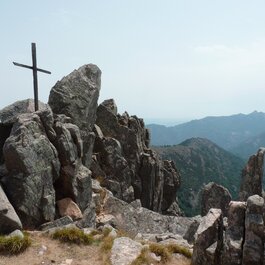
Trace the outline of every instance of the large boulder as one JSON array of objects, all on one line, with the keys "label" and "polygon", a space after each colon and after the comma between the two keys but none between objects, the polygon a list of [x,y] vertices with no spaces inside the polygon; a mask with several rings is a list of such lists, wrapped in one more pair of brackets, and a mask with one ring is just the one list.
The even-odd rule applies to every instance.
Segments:
[{"label": "large boulder", "polygon": [[192,265],[220,265],[221,263],[220,259],[220,255],[222,247],[223,237],[223,228],[222,211],[219,209],[210,209],[207,215],[203,217],[195,236],[195,242],[193,250]]},{"label": "large boulder", "polygon": [[90,167],[91,159],[95,137],[94,133],[92,132],[96,118],[97,104],[101,83],[101,70],[95,65],[91,64],[87,64],[74,71],[55,84],[50,93],[48,102],[55,114],[63,114],[71,118],[71,122],[78,126],[80,130],[80,134],[83,142],[83,151],[82,162],[86,167]]},{"label": "large boulder", "polygon": [[260,148],[256,154],[251,156],[248,161],[247,165],[245,167],[242,172],[242,177],[239,195],[239,199],[243,201],[247,201],[248,197],[256,194],[260,196],[262,196],[262,184],[263,170],[264,158],[265,148]]},{"label": "large boulder", "polygon": [[206,215],[211,208],[216,208],[221,209],[224,216],[227,216],[228,207],[230,202],[232,198],[230,192],[225,188],[224,187],[213,182],[211,182],[204,186],[204,187],[202,191],[201,208],[201,214],[202,216]]},{"label": "large boulder", "polygon": [[72,119],[77,126],[82,130],[88,131],[92,131],[96,117],[97,103],[98,98],[101,84],[101,72],[99,68],[95,65],[91,64],[87,64],[74,71],[55,84],[50,93],[48,104],[50,105],[52,109],[55,114],[64,114]]},{"label": "large boulder", "polygon": [[53,220],[55,215],[55,192],[53,184],[59,176],[60,164],[57,151],[53,144],[49,140],[46,133],[45,128],[40,117],[44,114],[40,111],[36,113],[21,114],[17,119],[12,128],[11,134],[5,142],[3,149],[4,159],[8,174],[3,181],[4,187],[9,199],[14,207],[22,222],[27,227],[34,227],[44,222]]},{"label": "large boulder", "polygon": [[20,220],[15,211],[13,207],[10,203],[2,188],[1,184],[0,186],[0,234],[8,234],[12,232],[17,229],[21,230],[22,229],[22,225]]}]

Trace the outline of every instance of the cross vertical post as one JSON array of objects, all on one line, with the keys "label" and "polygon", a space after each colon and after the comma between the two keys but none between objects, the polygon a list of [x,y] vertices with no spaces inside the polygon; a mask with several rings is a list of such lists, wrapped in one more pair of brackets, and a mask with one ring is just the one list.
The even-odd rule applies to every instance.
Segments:
[{"label": "cross vertical post", "polygon": [[36,44],[34,43],[31,44],[32,48],[32,60],[33,80],[34,94],[34,98],[35,110],[36,112],[39,108],[38,103],[38,87],[37,70],[37,66],[36,49]]},{"label": "cross vertical post", "polygon": [[33,78],[34,96],[34,100],[35,110],[36,112],[39,108],[38,101],[38,82],[37,73],[38,71],[41,72],[48,74],[51,74],[51,72],[46,70],[41,69],[37,67],[36,47],[36,45],[35,43],[31,43],[32,53],[32,66],[30,66],[14,62],[13,63],[14,65],[30,69],[33,71]]}]

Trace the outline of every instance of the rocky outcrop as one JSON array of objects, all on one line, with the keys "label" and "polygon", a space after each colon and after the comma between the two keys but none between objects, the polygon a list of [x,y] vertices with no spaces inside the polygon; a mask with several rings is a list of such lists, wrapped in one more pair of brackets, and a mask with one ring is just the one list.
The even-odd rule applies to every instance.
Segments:
[{"label": "rocky outcrop", "polygon": [[53,185],[54,181],[59,177],[60,164],[57,151],[46,135],[45,128],[38,113],[21,114],[17,119],[12,128],[11,134],[5,142],[3,150],[5,165],[8,171],[8,175],[4,178],[3,183],[9,199],[16,210],[22,222],[25,227],[33,227],[47,221],[53,220],[55,215],[55,191]]},{"label": "rocky outcrop", "polygon": [[179,214],[179,209],[176,202],[176,191],[180,185],[180,175],[172,162],[168,161],[162,161],[156,153],[148,147],[150,139],[149,131],[145,128],[143,120],[133,116],[129,116],[126,112],[122,115],[118,115],[116,105],[114,100],[106,100],[97,108],[97,117],[95,131],[96,135],[96,139],[94,148],[95,158],[92,164],[92,168],[93,177],[100,178],[103,185],[113,192],[114,195],[123,200],[130,202],[136,199],[140,199],[143,206],[154,211],[173,214]]},{"label": "rocky outcrop", "polygon": [[225,188],[224,187],[213,182],[211,182],[204,186],[204,187],[202,191],[201,208],[201,214],[202,216],[206,215],[211,208],[216,208],[221,209],[224,216],[227,216],[228,207],[230,202],[232,198],[230,192]]},{"label": "rocky outcrop", "polygon": [[58,155],[60,160],[61,166],[60,175],[57,181],[55,182],[56,194],[57,199],[62,199],[68,197],[72,198],[74,202],[76,202],[82,211],[84,211],[90,202],[92,197],[91,182],[91,171],[86,167],[82,164],[83,148],[83,143],[80,135],[80,131],[78,127],[67,120],[64,115],[58,115],[55,120],[54,127],[56,134],[56,139],[53,141],[58,151]]},{"label": "rocky outcrop", "polygon": [[211,265],[236,265],[240,264],[245,265],[251,265],[249,264],[260,265],[264,263],[264,255],[265,229],[263,217],[264,215],[264,199],[256,194],[248,198],[247,202],[237,201],[231,201],[229,205],[227,218],[221,219],[221,209],[210,209],[207,215],[203,217],[203,219],[195,235],[195,240],[193,252],[192,263],[194,265],[204,264]]},{"label": "rocky outcrop", "polygon": [[264,224],[263,217],[264,199],[257,195],[253,195],[247,199],[247,208],[245,218],[245,235],[243,249],[242,265],[246,265],[250,264],[255,265],[263,264],[264,246]]},{"label": "rocky outcrop", "polygon": [[94,124],[100,87],[100,71],[95,65],[85,65],[57,83],[51,92],[49,100],[53,110],[47,105],[40,103],[40,111],[34,112],[34,100],[28,100],[17,102],[0,111],[0,117],[1,145],[1,151],[0,164],[0,178],[9,199],[20,217],[24,227],[36,227],[47,221],[53,221],[56,215],[55,201],[70,198],[76,203],[83,213],[83,217],[79,224],[94,224],[95,218],[94,207],[92,201],[91,172],[86,165],[90,165],[95,135],[92,131]]},{"label": "rocky outcrop", "polygon": [[264,158],[265,148],[260,148],[256,154],[251,156],[248,161],[247,165],[245,167],[242,172],[242,177],[240,191],[239,195],[239,199],[243,201],[246,201],[248,197],[256,194],[260,196],[262,196],[262,186],[263,168]]},{"label": "rocky outcrop", "polygon": [[231,201],[229,205],[228,214],[227,219],[228,217],[228,222],[225,234],[224,235],[224,240],[223,255],[222,259],[224,265],[234,265],[241,264],[242,257],[243,251],[244,236],[245,230],[244,228],[245,224],[245,219],[246,203],[244,202]]},{"label": "rocky outcrop", "polygon": [[20,220],[15,211],[13,207],[10,203],[3,190],[1,184],[0,186],[0,225],[1,229],[0,230],[1,234],[8,234],[12,232],[17,229],[22,229],[22,225]]},{"label": "rocky outcrop", "polygon": [[87,64],[74,71],[55,84],[50,93],[49,100],[49,104],[55,114],[63,114],[71,118],[72,122],[79,127],[84,149],[83,152],[82,162],[86,168],[90,166],[93,147],[95,137],[92,131],[93,129],[96,117],[97,105],[101,83],[101,70],[95,65],[91,64]]}]

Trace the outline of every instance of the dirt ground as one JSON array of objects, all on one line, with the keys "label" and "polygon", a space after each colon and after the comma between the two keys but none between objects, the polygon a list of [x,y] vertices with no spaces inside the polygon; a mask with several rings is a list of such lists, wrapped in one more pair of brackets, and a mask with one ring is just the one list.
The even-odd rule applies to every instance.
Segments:
[{"label": "dirt ground", "polygon": [[[61,243],[57,240],[53,240],[46,235],[36,232],[32,232],[30,236],[33,242],[31,247],[21,254],[16,256],[4,256],[0,255],[0,265],[106,265],[103,258],[107,259],[105,254],[101,253],[99,246],[80,246],[71,244],[71,245]],[[190,265],[190,260],[180,255],[176,255],[167,265]]]}]

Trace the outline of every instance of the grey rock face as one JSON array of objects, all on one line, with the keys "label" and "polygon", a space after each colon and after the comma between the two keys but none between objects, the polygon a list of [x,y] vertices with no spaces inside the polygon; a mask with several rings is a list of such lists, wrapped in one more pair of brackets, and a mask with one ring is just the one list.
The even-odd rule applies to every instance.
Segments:
[{"label": "grey rock face", "polygon": [[229,205],[228,214],[228,226],[225,233],[224,238],[223,260],[223,265],[236,265],[241,264],[243,252],[244,232],[246,206],[246,202],[231,201]]},{"label": "grey rock face", "polygon": [[[180,210],[176,206],[176,191],[180,184],[180,176],[172,162],[167,161],[163,162],[154,151],[149,148],[150,135],[144,124],[143,120],[139,119],[135,116],[129,116],[126,112],[122,115],[117,114],[117,108],[113,100],[107,100],[98,106],[97,112],[96,129],[95,127],[96,138],[94,150],[96,157],[92,163],[92,170],[94,178],[101,177],[103,180],[102,184],[112,191],[115,196],[128,202],[132,201],[136,199],[140,199],[143,206],[154,211],[173,214],[178,214]],[[171,207],[170,212],[166,211]]]},{"label": "grey rock face", "polygon": [[52,89],[50,93],[49,100],[49,104],[55,114],[64,114],[69,117],[71,117],[74,122],[81,130],[88,131],[92,131],[96,117],[97,102],[99,94],[101,83],[101,71],[97,66],[92,64],[88,64],[81,67],[77,70],[75,70],[67,76],[60,81],[58,81]]},{"label": "grey rock face", "polygon": [[[34,101],[33,99],[28,99],[24,100],[18,101],[6,107],[0,111],[0,123],[4,125],[11,125],[15,123],[16,121],[16,119],[20,114],[31,113],[35,112],[35,108]],[[39,110],[44,110],[49,108],[48,105],[45,104],[39,101]]]},{"label": "grey rock face", "polygon": [[62,199],[68,197],[72,198],[74,202],[76,202],[83,212],[89,204],[92,199],[91,180],[91,171],[86,167],[82,164],[83,148],[83,141],[82,141],[79,128],[75,125],[68,122],[67,121],[64,116],[58,116],[55,120],[54,128],[56,133],[56,138],[54,143],[58,151],[59,157],[61,164],[60,176],[55,183],[56,191],[56,195],[57,199]]},{"label": "grey rock face", "polygon": [[122,154],[122,149],[119,141],[113,138],[109,137],[104,137],[101,139],[97,138],[94,150],[97,154],[97,161],[101,161],[99,168],[101,168],[104,173],[99,176],[103,177],[107,175],[109,177],[104,179],[104,183],[103,183],[105,187],[112,191],[115,196],[124,200],[128,202],[132,201],[134,198],[133,189],[130,190],[131,183],[132,173],[126,160]]},{"label": "grey rock face", "polygon": [[22,225],[20,220],[15,211],[13,207],[10,203],[3,190],[1,184],[0,186],[0,234],[8,234],[18,229],[22,229]]},{"label": "grey rock face", "polygon": [[258,195],[254,195],[249,197],[247,201],[247,207],[245,219],[245,239],[243,248],[243,252],[242,265],[250,265],[248,264],[256,265],[263,264],[264,241],[264,226],[263,215],[264,199]]},{"label": "grey rock face", "polygon": [[230,192],[225,188],[224,187],[213,182],[211,182],[206,185],[202,191],[202,203],[201,214],[202,216],[206,215],[211,208],[216,208],[221,209],[224,216],[227,216],[228,207],[230,202],[232,198]]},{"label": "grey rock face", "polygon": [[220,209],[210,209],[207,215],[203,217],[195,236],[195,242],[193,250],[192,265],[220,265],[220,254],[222,246],[222,238],[223,234],[222,227],[222,213]]},{"label": "grey rock face", "polygon": [[242,177],[240,191],[239,196],[240,200],[245,201],[246,201],[248,197],[256,194],[260,196],[262,196],[262,183],[263,171],[263,167],[265,148],[260,148],[256,154],[251,156],[246,166],[243,170],[242,173]]},{"label": "grey rock face", "polygon": [[23,114],[19,116],[13,126],[10,137],[5,142],[3,149],[5,164],[8,171],[8,175],[4,180],[4,186],[8,197],[21,219],[22,223],[29,227],[33,227],[47,221],[53,220],[55,213],[55,192],[53,186],[54,181],[59,177],[60,164],[57,151],[48,138],[45,131],[45,127],[42,122],[37,112],[32,114]]},{"label": "grey rock face", "polygon": [[[27,113],[31,113],[35,112],[34,101],[33,99],[28,99],[24,100],[18,101],[8,106],[1,110],[0,111],[0,136],[1,134],[0,141],[0,163],[3,163],[3,154],[2,152],[3,146],[6,140],[9,136],[13,125],[15,123],[16,119],[20,114]],[[39,108],[40,110],[44,110],[50,108],[45,104],[39,101]]]}]

